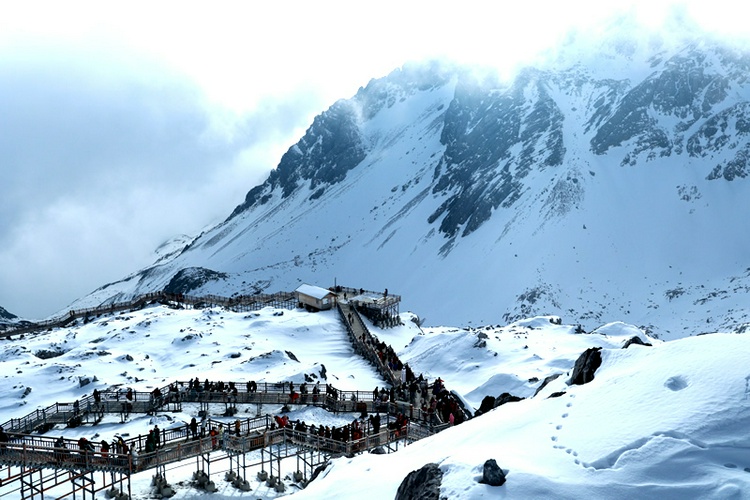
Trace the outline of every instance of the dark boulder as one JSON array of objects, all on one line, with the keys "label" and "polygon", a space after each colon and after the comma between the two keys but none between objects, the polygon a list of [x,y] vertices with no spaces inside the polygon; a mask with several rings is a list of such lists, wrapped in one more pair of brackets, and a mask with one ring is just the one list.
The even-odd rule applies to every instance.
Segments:
[{"label": "dark boulder", "polygon": [[601,352],[601,347],[596,348],[590,348],[583,352],[576,361],[573,369],[573,373],[570,380],[570,384],[575,385],[582,385],[593,380],[595,372],[602,363]]},{"label": "dark boulder", "polygon": [[483,414],[489,411],[495,407],[495,397],[489,395],[484,397],[479,408],[478,412],[480,412]]},{"label": "dark boulder", "polygon": [[502,486],[506,481],[506,477],[504,472],[497,464],[495,459],[488,459],[483,466],[483,474],[482,478],[479,482],[483,484],[487,484],[491,486]]},{"label": "dark boulder", "polygon": [[558,378],[561,374],[562,373],[556,373],[558,374],[551,375],[545,378],[541,385],[537,388],[534,394],[535,397],[542,390],[551,382]]},{"label": "dark boulder", "polygon": [[652,344],[643,341],[637,336],[633,336],[632,338],[628,339],[625,343],[622,348],[625,349],[634,344],[638,345],[647,346],[652,346]]},{"label": "dark boulder", "polygon": [[289,351],[285,351],[285,352],[290,359],[294,361],[299,362],[298,358],[297,358],[293,352]]},{"label": "dark boulder", "polygon": [[437,463],[428,463],[420,469],[410,472],[404,479],[400,485],[395,496],[395,500],[440,500],[440,487],[443,474]]},{"label": "dark boulder", "polygon": [[311,478],[310,477],[310,482],[314,481],[321,473],[325,471],[330,464],[329,460],[321,465],[315,468]]},{"label": "dark boulder", "polygon": [[506,392],[495,398],[494,406],[495,408],[507,403],[513,402],[517,402],[522,400],[526,398],[515,396]]}]

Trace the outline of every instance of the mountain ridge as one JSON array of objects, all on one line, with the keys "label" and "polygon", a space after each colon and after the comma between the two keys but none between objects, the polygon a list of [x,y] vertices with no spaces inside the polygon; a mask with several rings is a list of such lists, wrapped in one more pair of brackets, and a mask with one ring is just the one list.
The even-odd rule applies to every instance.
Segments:
[{"label": "mountain ridge", "polygon": [[192,240],[175,256],[96,291],[80,302],[99,303],[166,287],[185,268],[203,276],[179,292],[241,294],[296,288],[302,281],[330,286],[337,280],[396,290],[406,298],[406,306],[441,324],[492,323],[543,314],[560,314],[591,329],[608,321],[623,320],[665,337],[693,335],[713,328],[743,332],[750,319],[743,301],[748,264],[742,253],[750,244],[743,234],[740,214],[748,207],[743,195],[750,141],[744,112],[750,104],[750,86],[745,75],[750,59],[749,53],[706,43],[694,43],[669,52],[663,50],[638,64],[631,57],[632,75],[645,75],[642,80],[600,78],[605,69],[590,70],[578,64],[562,68],[527,68],[508,81],[489,78],[490,73],[436,63],[406,66],[361,88],[352,99],[338,101],[315,119],[299,142],[290,148],[264,183],[253,188],[226,220]]}]

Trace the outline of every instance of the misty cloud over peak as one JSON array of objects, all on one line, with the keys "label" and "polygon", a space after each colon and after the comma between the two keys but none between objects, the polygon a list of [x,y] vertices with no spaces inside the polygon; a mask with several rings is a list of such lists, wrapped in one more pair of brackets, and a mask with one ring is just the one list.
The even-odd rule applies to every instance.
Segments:
[{"label": "misty cloud over peak", "polygon": [[[315,113],[315,102],[297,94],[266,102],[250,115],[215,106],[191,80],[145,56],[124,52],[106,52],[70,46],[52,47],[26,47],[28,57],[0,52],[0,151],[4,194],[0,201],[0,279],[4,284],[0,304],[24,317],[44,316],[65,307],[69,301],[101,284],[101,276],[115,277],[153,259],[153,249],[176,233],[197,233],[202,227],[226,215],[248,189],[270,170],[275,150],[306,116],[300,109]],[[41,284],[26,297],[17,290],[31,281]],[[39,307],[48,301],[53,299],[53,305]]]}]

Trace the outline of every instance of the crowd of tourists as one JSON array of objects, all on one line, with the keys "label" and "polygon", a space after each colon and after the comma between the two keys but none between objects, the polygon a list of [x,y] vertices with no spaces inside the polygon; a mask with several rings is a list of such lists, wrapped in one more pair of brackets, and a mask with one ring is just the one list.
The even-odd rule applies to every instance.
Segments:
[{"label": "crowd of tourists", "polygon": [[[366,330],[357,340],[368,351],[369,359],[378,361],[390,371],[395,383],[389,388],[376,387],[372,392],[372,404],[369,408],[372,413],[368,416],[368,404],[369,394],[347,393],[360,415],[344,426],[310,425],[300,420],[290,421],[286,413],[289,407],[282,408],[282,414],[275,416],[265,429],[251,429],[258,434],[279,429],[292,430],[295,438],[324,445],[329,441],[336,443],[361,443],[362,438],[375,438],[379,441],[385,434],[390,439],[399,439],[407,432],[410,420],[430,425],[459,424],[464,420],[464,412],[456,396],[447,389],[443,380],[438,378],[431,382],[422,374],[416,375],[408,364],[402,363],[392,346],[374,337]],[[88,462],[92,460],[123,464],[129,460],[135,469],[147,465],[138,458],[147,459],[167,444],[167,440],[157,426],[149,431],[144,443],[140,437],[128,443],[119,435],[111,442],[92,443],[82,436],[77,443],[77,450],[70,450],[69,446],[76,443],[59,438],[54,445],[54,459],[59,464],[70,459],[71,451],[77,452],[72,460]],[[165,394],[158,387],[147,394],[152,411],[166,403],[189,401],[222,401],[236,406],[242,388],[248,395],[246,401],[251,401],[259,389],[255,381],[244,382],[238,388],[238,383],[207,380],[201,381],[197,377],[186,382],[175,382],[169,385]],[[189,440],[210,439],[212,449],[223,448],[226,435],[240,437],[252,433],[248,423],[243,431],[242,420],[222,424],[208,420],[202,411],[199,422],[194,416],[184,427],[182,435]],[[343,401],[346,395],[328,383],[322,391],[320,381],[313,384],[307,382],[297,383],[290,381],[270,386],[271,392],[288,395],[288,404],[316,404]],[[124,396],[123,411],[126,417],[132,411],[137,395],[131,388],[114,392],[117,402]],[[4,452],[10,437],[0,427],[0,453]],[[102,393],[96,388],[93,393],[93,405],[102,410]],[[169,442],[179,440],[177,433],[169,435]],[[385,428],[381,427],[381,411],[386,417]],[[347,317],[351,325],[355,319],[355,312]],[[81,411],[76,400],[74,413]],[[269,392],[269,386],[265,384],[263,393]],[[362,395],[362,401],[357,401],[357,395]],[[387,429],[388,435],[380,432]],[[343,406],[333,405],[340,410]]]}]

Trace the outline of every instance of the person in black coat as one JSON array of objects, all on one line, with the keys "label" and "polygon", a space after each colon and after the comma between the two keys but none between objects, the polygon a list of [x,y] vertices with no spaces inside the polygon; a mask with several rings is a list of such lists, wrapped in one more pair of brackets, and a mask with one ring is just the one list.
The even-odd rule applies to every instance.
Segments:
[{"label": "person in black coat", "polygon": [[194,416],[190,421],[189,425],[190,433],[192,437],[194,440],[198,439],[198,425],[196,420]]},{"label": "person in black coat", "polygon": [[6,452],[7,443],[11,442],[10,441],[10,436],[6,433],[2,427],[0,427],[0,454],[2,454]]}]

